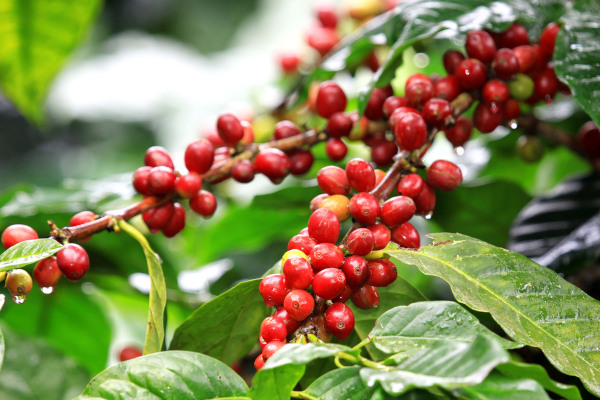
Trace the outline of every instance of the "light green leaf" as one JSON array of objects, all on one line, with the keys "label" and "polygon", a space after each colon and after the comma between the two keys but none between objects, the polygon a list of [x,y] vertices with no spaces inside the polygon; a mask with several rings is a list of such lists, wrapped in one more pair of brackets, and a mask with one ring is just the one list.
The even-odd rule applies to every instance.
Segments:
[{"label": "light green leaf", "polygon": [[438,341],[472,342],[480,335],[485,335],[497,341],[505,349],[520,347],[518,343],[512,342],[498,336],[484,326],[470,313],[457,303],[448,301],[431,301],[415,303],[408,306],[399,306],[388,311],[378,318],[375,326],[369,335],[375,345],[378,349],[387,353],[396,353],[408,350],[426,348]]},{"label": "light green leaf", "polygon": [[81,395],[76,398],[82,400],[91,398],[114,399],[147,399],[180,400],[211,399],[221,397],[243,397],[248,389],[242,378],[222,362],[198,353],[181,351],[169,351],[148,355],[117,364],[107,369],[92,379]]},{"label": "light green leaf", "polygon": [[44,238],[46,239],[39,239],[24,241],[13,246],[0,255],[0,272],[6,271],[30,264],[51,256],[60,250],[64,247],[54,239]]},{"label": "light green leaf", "polygon": [[434,343],[431,347],[415,353],[395,367],[384,369],[363,368],[360,372],[361,377],[368,386],[372,386],[379,382],[388,394],[396,395],[401,394],[413,388],[427,388],[438,386],[449,389],[475,385],[483,381],[490,371],[498,365],[509,360],[508,353],[500,346],[498,342],[485,336],[480,336],[471,343],[466,343],[451,341],[442,341]]},{"label": "light green leaf", "polygon": [[321,400],[332,400],[347,399],[351,400],[370,399],[377,390],[381,390],[376,386],[368,387],[362,380],[359,373],[361,367],[355,366],[331,371],[314,381],[305,391],[310,395],[316,397]]},{"label": "light green leaf", "polygon": [[159,352],[162,350],[165,344],[165,320],[164,316],[167,300],[166,286],[160,259],[158,255],[153,251],[145,237],[135,228],[127,222],[120,220],[119,227],[139,242],[143,249],[147,262],[151,284],[149,296],[149,308],[148,323],[144,348],[144,354],[149,354]]},{"label": "light green leaf", "polygon": [[449,283],[457,300],[476,310],[489,312],[511,338],[520,343],[541,348],[552,363],[564,373],[580,377],[588,389],[596,395],[600,395],[600,337],[597,333],[600,319],[600,303],[553,272],[518,254],[460,234],[439,233],[430,235],[436,243],[432,246],[424,246],[419,251],[401,250],[392,251],[390,255],[408,264],[415,265],[424,273],[440,277]]},{"label": "light green leaf", "polygon": [[260,278],[243,282],[199,307],[184,323],[177,328],[168,349],[196,351],[209,355],[225,363],[229,364],[245,355],[256,345],[262,320],[269,315],[269,309],[264,303],[259,291]]},{"label": "light green leaf", "polygon": [[4,359],[5,352],[5,348],[4,337],[1,330],[0,331],[0,370],[1,370]]},{"label": "light green leaf", "polygon": [[0,4],[0,23],[3,39],[0,43],[0,81],[3,93],[10,98],[25,116],[36,123],[40,123],[43,117],[43,103],[51,82],[70,54],[86,35],[102,4],[101,0],[58,0],[54,1],[38,0],[3,0]]},{"label": "light green leaf", "polygon": [[460,389],[455,392],[461,399],[470,400],[550,400],[550,398],[541,385],[536,380],[520,378],[509,378],[498,373],[492,372],[483,382],[477,385]]}]

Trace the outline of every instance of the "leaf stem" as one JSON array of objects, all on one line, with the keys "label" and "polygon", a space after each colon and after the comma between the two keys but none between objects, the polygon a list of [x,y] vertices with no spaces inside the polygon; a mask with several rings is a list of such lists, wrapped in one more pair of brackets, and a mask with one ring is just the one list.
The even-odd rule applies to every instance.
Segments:
[{"label": "leaf stem", "polygon": [[359,350],[360,349],[371,342],[372,339],[369,337],[367,337],[351,349],[355,350]]}]

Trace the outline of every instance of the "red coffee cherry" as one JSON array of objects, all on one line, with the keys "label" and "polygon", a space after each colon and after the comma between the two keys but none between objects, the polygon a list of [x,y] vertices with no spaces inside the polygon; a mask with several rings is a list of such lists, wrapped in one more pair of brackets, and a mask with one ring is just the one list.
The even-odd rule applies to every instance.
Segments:
[{"label": "red coffee cherry", "polygon": [[338,194],[343,195],[350,193],[350,185],[347,178],[346,172],[342,168],[335,166],[325,166],[317,173],[317,182],[322,191],[330,195]]},{"label": "red coffee cherry", "polygon": [[461,93],[461,90],[456,79],[453,75],[449,75],[438,80],[434,83],[435,97],[451,102]]},{"label": "red coffee cherry", "polygon": [[197,194],[190,199],[189,204],[193,211],[205,218],[210,218],[214,213],[216,209],[217,205],[216,198],[212,193],[205,190],[200,190]]},{"label": "red coffee cherry", "polygon": [[475,127],[482,133],[489,133],[493,131],[501,124],[502,120],[502,115],[500,109],[495,107],[493,108],[488,104],[480,102],[477,106],[474,112],[473,119],[473,123]]},{"label": "red coffee cherry", "polygon": [[443,58],[443,64],[445,69],[449,75],[453,75],[459,63],[466,58],[464,54],[457,50],[449,50],[444,53]]},{"label": "red coffee cherry", "polygon": [[365,284],[369,276],[369,269],[366,260],[362,257],[354,255],[347,258],[342,265],[341,269],[344,274],[346,278],[346,285],[352,289],[356,289],[360,288],[364,284]]},{"label": "red coffee cherry", "polygon": [[374,239],[374,250],[381,250],[387,246],[391,239],[391,233],[388,227],[381,223],[376,223],[366,227],[373,233]]},{"label": "red coffee cherry", "polygon": [[313,278],[312,287],[314,294],[327,300],[332,300],[342,293],[346,285],[346,278],[344,272],[337,268],[327,268],[318,272]]},{"label": "red coffee cherry", "polygon": [[503,47],[511,49],[521,45],[525,45],[529,43],[528,33],[525,27],[517,23],[515,23],[502,33],[498,35],[498,47],[501,48]]},{"label": "red coffee cherry", "polygon": [[288,154],[290,161],[290,167],[289,171],[291,174],[296,176],[303,175],[309,171],[312,166],[314,162],[314,157],[311,151],[306,149],[296,149],[289,152]]},{"label": "red coffee cherry", "polygon": [[552,57],[554,52],[555,43],[557,35],[560,29],[560,25],[554,23],[550,23],[545,27],[540,36],[539,43],[541,50],[546,57]]},{"label": "red coffee cherry", "polygon": [[218,117],[216,125],[219,136],[227,146],[233,147],[242,139],[244,135],[244,131],[240,121],[236,116],[230,113],[223,113]]},{"label": "red coffee cherry", "polygon": [[13,297],[13,300],[18,304],[22,304],[25,300],[28,294],[31,290],[33,285],[31,277],[28,272],[22,269],[14,269],[9,272],[5,282],[6,287],[10,292]]},{"label": "red coffee cherry", "polygon": [[153,167],[164,166],[174,170],[174,165],[170,156],[166,149],[160,146],[153,146],[148,148],[145,154],[144,159],[144,163],[146,166]]},{"label": "red coffee cherry", "polygon": [[551,102],[555,95],[558,90],[559,82],[556,76],[553,68],[550,67],[543,70],[540,74],[534,81],[534,96],[547,102]]},{"label": "red coffee cherry", "polygon": [[347,99],[345,94],[341,88],[334,82],[330,81],[327,81],[320,84],[316,100],[316,110],[319,115],[324,118],[330,118],[335,112],[342,112],[345,110],[347,103]]},{"label": "red coffee cherry", "polygon": [[302,257],[289,257],[283,265],[283,272],[286,284],[291,289],[305,289],[309,287],[313,278],[313,269],[309,261]]},{"label": "red coffee cherry", "polygon": [[399,180],[397,187],[397,191],[400,195],[409,197],[414,200],[419,194],[423,188],[424,182],[422,178],[418,174],[414,173],[409,174],[405,175]]},{"label": "red coffee cherry", "polygon": [[277,140],[290,137],[301,134],[301,132],[297,125],[293,122],[288,120],[283,120],[276,123],[274,131],[274,136]]},{"label": "red coffee cherry", "polygon": [[515,119],[519,117],[520,113],[520,105],[518,101],[514,99],[509,98],[502,107],[502,116],[504,120],[510,121]]},{"label": "red coffee cherry", "polygon": [[330,197],[330,195],[326,193],[323,193],[316,196],[312,199],[311,199],[309,207],[311,211],[312,212],[313,212],[320,208],[321,203],[326,199]]},{"label": "red coffee cherry", "polygon": [[125,346],[119,353],[119,359],[121,362],[126,361],[137,358],[143,356],[143,352],[138,348],[133,346]]},{"label": "red coffee cherry", "polygon": [[428,79],[417,80],[410,84],[407,83],[405,90],[405,96],[407,103],[409,107],[419,108],[434,96],[435,91],[432,81]]},{"label": "red coffee cherry", "polygon": [[407,248],[418,249],[420,246],[420,237],[417,230],[415,229],[413,225],[407,222],[402,225],[398,227],[392,229],[391,233],[393,241],[402,247]]},{"label": "red coffee cherry", "polygon": [[384,259],[379,259],[377,260],[372,260],[368,261],[369,275],[367,282],[367,284],[377,287],[384,287],[389,285],[395,281],[397,277],[397,270],[395,265],[391,261]]},{"label": "red coffee cherry", "polygon": [[264,366],[265,362],[265,360],[263,355],[261,352],[256,358],[254,362],[254,366],[256,371],[258,371]]},{"label": "red coffee cherry", "polygon": [[447,139],[454,147],[458,147],[462,146],[470,139],[472,132],[472,124],[471,120],[462,116],[456,118],[455,125],[451,128],[449,128],[444,131]]},{"label": "red coffee cherry", "polygon": [[496,52],[496,45],[492,37],[488,32],[481,30],[472,30],[467,35],[465,46],[466,51],[469,57],[477,59],[486,64],[492,61]]},{"label": "red coffee cherry", "polygon": [[378,166],[383,166],[391,164],[393,161],[393,157],[398,153],[398,147],[394,141],[384,140],[373,145],[371,151],[371,157],[373,162]]},{"label": "red coffee cherry", "polygon": [[199,174],[202,174],[208,171],[212,165],[214,160],[214,148],[208,139],[203,138],[190,143],[187,147],[184,154],[184,160],[186,168],[191,172],[195,172]]},{"label": "red coffee cherry", "polygon": [[503,81],[496,79],[492,79],[485,83],[482,89],[481,95],[483,101],[489,104],[493,103],[497,106],[504,104],[508,100],[510,95],[508,85]]},{"label": "red coffee cherry", "polygon": [[31,240],[38,239],[37,233],[30,227],[26,225],[20,224],[13,224],[6,228],[3,232],[1,238],[2,245],[7,249],[19,243],[27,240]]},{"label": "red coffee cherry", "polygon": [[347,163],[346,166],[345,171],[348,181],[352,188],[359,192],[369,192],[375,188],[375,183],[376,181],[374,169],[367,161],[359,158],[354,158]]},{"label": "red coffee cherry", "polygon": [[243,137],[242,138],[239,143],[246,146],[251,144],[254,143],[254,131],[252,126],[250,122],[243,120],[241,123],[244,133]]},{"label": "red coffee cherry", "polygon": [[337,138],[329,138],[326,143],[325,149],[327,157],[333,161],[340,161],[347,155],[348,149],[345,143],[341,140]]},{"label": "red coffee cherry", "polygon": [[272,317],[277,319],[284,323],[287,329],[287,334],[291,334],[297,330],[301,325],[298,321],[292,319],[287,311],[283,306],[274,313]]},{"label": "red coffee cherry", "polygon": [[349,252],[353,255],[364,256],[370,253],[373,249],[375,241],[373,234],[369,229],[365,228],[358,228],[353,231],[349,234],[346,246]]},{"label": "red coffee cherry", "polygon": [[68,279],[72,281],[78,281],[86,274],[89,268],[89,258],[87,253],[84,248],[77,244],[69,243],[64,248],[57,252],[56,256],[57,260],[57,264],[60,270],[65,276]]},{"label": "red coffee cherry", "polygon": [[300,64],[300,58],[297,54],[293,53],[279,53],[278,58],[279,64],[284,74],[289,75],[294,73],[297,71]]},{"label": "red coffee cherry", "polygon": [[262,355],[265,359],[269,359],[271,357],[278,351],[286,344],[284,341],[271,341],[266,344],[262,350]]},{"label": "red coffee cherry", "polygon": [[453,113],[449,102],[446,100],[438,98],[432,98],[424,104],[422,112],[422,117],[427,124],[440,129],[446,127],[453,120]]},{"label": "red coffee cherry", "polygon": [[407,102],[405,97],[394,96],[390,96],[384,101],[383,106],[383,111],[385,116],[388,117],[398,108],[407,106]]},{"label": "red coffee cherry", "polygon": [[513,52],[518,61],[519,68],[519,72],[524,73],[529,71],[536,65],[538,56],[535,47],[528,45],[521,45],[514,48]]},{"label": "red coffee cherry", "polygon": [[164,236],[168,238],[173,237],[185,228],[185,209],[178,203],[174,203],[174,208],[173,215],[170,220],[161,230]]},{"label": "red coffee cherry", "polygon": [[149,191],[153,194],[165,194],[170,192],[174,190],[175,186],[176,176],[174,172],[171,168],[164,166],[158,166],[151,169],[148,175],[148,187]]},{"label": "red coffee cherry", "polygon": [[310,29],[307,36],[307,41],[308,45],[318,51],[321,56],[326,55],[340,40],[338,35],[335,29],[319,26],[315,26]]},{"label": "red coffee cherry", "polygon": [[238,160],[232,168],[232,178],[241,183],[246,183],[250,182],[254,179],[255,173],[255,167],[251,160]]},{"label": "red coffee cherry", "polygon": [[[399,107],[393,111],[389,119],[389,123],[388,124],[392,132],[395,128],[398,119],[407,113],[412,113],[419,114],[419,111],[413,108],[409,107]],[[385,138],[385,134],[386,133],[382,132],[382,139]],[[371,145],[367,143],[366,143],[364,144]]]},{"label": "red coffee cherry", "polygon": [[332,243],[320,243],[315,245],[310,253],[310,262],[314,271],[320,271],[326,268],[340,268],[344,260],[344,253],[338,246]]},{"label": "red coffee cherry", "polygon": [[136,191],[140,194],[147,196],[152,194],[148,186],[148,177],[152,167],[144,166],[139,168],[134,172],[133,179],[133,185]]},{"label": "red coffee cherry", "polygon": [[343,112],[334,112],[329,118],[326,128],[327,132],[331,137],[338,138],[344,137],[349,135],[352,129],[354,123],[351,117],[347,113]]},{"label": "red coffee cherry", "polygon": [[[71,219],[69,223],[70,226],[76,226],[91,222],[95,220],[96,218],[96,214],[91,211],[83,211],[74,215]],[[91,235],[82,239],[78,240],[83,243],[88,241],[91,237]]]},{"label": "red coffee cherry", "polygon": [[285,153],[278,149],[274,148],[267,148],[260,151],[257,155],[254,162],[257,171],[265,175],[275,184],[280,183],[289,172],[291,165],[290,159]]},{"label": "red coffee cherry", "polygon": [[284,305],[285,310],[287,311],[290,317],[297,321],[303,321],[311,314],[314,309],[314,299],[312,295],[304,290],[296,289],[291,291],[285,296]]},{"label": "red coffee cherry", "polygon": [[340,229],[340,223],[336,215],[328,209],[323,208],[317,210],[310,216],[308,224],[308,232],[310,237],[314,239],[318,243],[335,243],[339,237]]},{"label": "red coffee cherry", "polygon": [[459,85],[466,90],[474,90],[480,88],[487,81],[487,71],[485,65],[479,60],[473,58],[469,58],[462,61],[457,67],[454,74]]},{"label": "red coffee cherry", "polygon": [[317,18],[323,27],[335,29],[338,23],[338,18],[336,13],[334,9],[329,5],[319,5],[316,10],[316,14]]},{"label": "red coffee cherry", "polygon": [[432,187],[426,182],[424,182],[423,188],[419,194],[414,200],[416,208],[416,213],[420,215],[427,216],[433,211],[435,207],[436,199],[435,193]]},{"label": "red coffee cherry", "polygon": [[380,300],[378,292],[376,287],[366,284],[359,289],[352,292],[351,299],[353,304],[362,309],[368,309],[376,307],[380,304]]},{"label": "red coffee cherry", "polygon": [[596,125],[593,121],[588,121],[582,125],[578,131],[577,140],[580,147],[589,158],[593,159],[600,158],[600,131]]},{"label": "red coffee cherry", "polygon": [[287,336],[287,328],[285,324],[280,320],[271,316],[267,317],[262,321],[260,331],[260,336],[268,343],[272,341],[285,341]]},{"label": "red coffee cherry", "polygon": [[427,170],[427,181],[432,187],[439,190],[450,191],[455,189],[462,183],[462,173],[459,167],[455,164],[449,161],[443,160],[436,160]]},{"label": "red coffee cherry", "polygon": [[388,96],[386,88],[374,88],[365,107],[364,114],[369,120],[376,121],[385,118],[383,107],[384,102]]},{"label": "red coffee cherry", "polygon": [[339,340],[344,340],[348,338],[354,329],[355,321],[354,315],[351,309],[343,303],[340,302],[330,305],[325,312],[325,326],[330,333]]},{"label": "red coffee cherry", "polygon": [[290,289],[286,286],[285,279],[283,274],[272,274],[263,278],[259,286],[259,292],[260,292],[264,302],[268,306],[279,306],[283,305],[285,297],[289,293]]},{"label": "red coffee cherry", "polygon": [[519,72],[519,62],[512,49],[503,48],[498,50],[496,54],[492,63],[492,68],[494,72],[499,78],[507,80],[513,77],[515,74]]},{"label": "red coffee cherry", "polygon": [[349,205],[349,209],[352,216],[357,222],[367,225],[373,224],[380,215],[381,212],[379,203],[373,195],[367,192],[359,192],[350,199]]},{"label": "red coffee cherry", "polygon": [[390,228],[396,226],[403,224],[412,218],[416,211],[416,207],[414,202],[409,196],[396,196],[391,198],[390,198],[383,203],[381,207],[381,221]]},{"label": "red coffee cherry", "polygon": [[147,226],[151,230],[159,230],[166,226],[172,218],[174,211],[174,206],[173,202],[168,202],[164,204],[149,210],[143,213],[142,217]]},{"label": "red coffee cherry", "polygon": [[346,286],[340,295],[338,295],[334,300],[333,298],[332,302],[336,302],[345,303],[350,297],[353,291],[347,284]]},{"label": "red coffee cherry", "polygon": [[59,281],[62,274],[58,266],[56,256],[52,256],[39,261],[35,266],[33,270],[33,278],[44,293],[47,294],[51,293],[54,287]]},{"label": "red coffee cherry", "polygon": [[405,113],[396,120],[394,131],[395,139],[400,149],[410,151],[416,150],[425,144],[427,137],[427,126],[422,116],[414,113]]},{"label": "red coffee cherry", "polygon": [[202,186],[202,178],[198,173],[194,172],[189,173],[181,176],[176,180],[175,185],[175,189],[180,196],[184,198],[190,198],[194,196],[201,190]]},{"label": "red coffee cherry", "polygon": [[309,254],[317,243],[314,239],[309,236],[305,235],[297,235],[292,237],[288,243],[288,250],[296,249],[301,251],[305,253],[305,254]]}]

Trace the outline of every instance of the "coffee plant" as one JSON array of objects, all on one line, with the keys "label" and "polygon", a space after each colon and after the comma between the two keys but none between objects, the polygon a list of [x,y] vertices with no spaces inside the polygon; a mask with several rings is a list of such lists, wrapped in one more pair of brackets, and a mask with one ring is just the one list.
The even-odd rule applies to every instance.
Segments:
[{"label": "coffee plant", "polygon": [[[600,112],[600,3],[596,0],[438,0],[372,0],[339,7],[318,5],[302,52],[279,55],[281,102],[252,116],[224,109],[204,133],[180,150],[149,145],[127,182],[137,193],[129,203],[109,210],[91,189],[61,200],[70,211],[47,212],[49,197],[35,198],[18,186],[1,196],[2,233],[0,319],[0,398],[155,399],[576,399],[600,397],[599,210]],[[10,1],[0,15],[0,25],[13,35],[2,47],[0,75],[3,92],[32,123],[44,125],[41,107],[50,81],[96,15],[97,1],[31,2]],[[229,255],[242,269],[202,268],[195,272],[205,277],[218,270],[203,298],[185,290],[188,265],[201,265]],[[46,53],[36,36],[64,10],[60,28],[73,31]],[[237,205],[228,194],[265,178],[272,193],[256,195],[248,206]],[[139,343],[114,341],[124,326],[134,326]],[[147,321],[130,317],[137,306],[147,307]],[[126,278],[142,271],[145,284],[129,284]]]}]

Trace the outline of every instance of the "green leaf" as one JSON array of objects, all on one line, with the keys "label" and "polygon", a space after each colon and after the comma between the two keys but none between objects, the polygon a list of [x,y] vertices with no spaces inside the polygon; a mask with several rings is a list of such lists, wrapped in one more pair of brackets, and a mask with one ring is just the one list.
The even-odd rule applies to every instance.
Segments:
[{"label": "green leaf", "polygon": [[1,330],[0,331],[0,370],[1,370],[4,359],[5,353],[5,348],[4,337]]},{"label": "green leaf", "polygon": [[86,384],[91,377],[85,370],[72,359],[56,349],[43,340],[30,338],[16,333],[3,324],[2,328],[6,342],[6,349],[4,365],[0,373],[0,399],[37,400],[41,399],[48,400],[59,400],[70,399],[77,395]]},{"label": "green leaf", "polygon": [[347,399],[351,400],[370,399],[377,390],[381,390],[376,386],[367,386],[362,380],[359,374],[361,367],[355,366],[341,369],[337,369],[329,372],[316,380],[304,391],[310,395],[316,397],[321,400],[332,400]]},{"label": "green leaf", "polygon": [[438,386],[448,389],[475,385],[483,381],[492,369],[498,365],[509,360],[508,353],[502,348],[498,342],[486,336],[480,336],[472,342],[466,343],[451,341],[440,341],[435,343],[430,347],[415,353],[395,367],[389,367],[384,370],[380,369],[364,368],[359,373],[367,385],[372,386],[379,382],[387,393],[395,395],[401,394],[412,388],[427,388]]},{"label": "green leaf", "polygon": [[430,347],[434,342],[443,341],[473,342],[479,335],[485,335],[497,341],[505,349],[520,347],[518,343],[512,342],[498,336],[484,326],[470,313],[457,303],[448,301],[429,301],[425,302],[414,303],[408,306],[399,306],[388,311],[378,318],[375,326],[369,335],[376,347],[380,350],[387,353],[396,353],[408,350]]},{"label": "green leaf", "polygon": [[98,0],[66,0],[49,2],[42,0],[5,0],[0,7],[0,22],[4,38],[0,44],[0,80],[3,92],[21,111],[30,120],[40,123],[42,119],[43,102],[52,81],[70,54],[86,35],[100,8],[102,2]]},{"label": "green leaf", "polygon": [[181,325],[177,328],[169,347],[172,350],[177,349],[194,351],[206,354],[229,364],[245,355],[256,345],[262,320],[269,315],[269,308],[265,305],[258,289],[261,279],[254,279],[240,284],[201,306]]},{"label": "green leaf", "polygon": [[534,380],[528,379],[510,378],[494,372],[492,372],[483,382],[477,385],[463,388],[455,393],[462,399],[471,400],[550,400],[550,398],[541,385]]},{"label": "green leaf", "polygon": [[167,300],[166,286],[160,259],[158,255],[153,251],[145,237],[135,227],[120,219],[119,227],[139,242],[143,249],[147,262],[151,285],[149,296],[149,306],[148,323],[144,348],[144,354],[149,354],[159,352],[162,350],[165,344],[165,312]]},{"label": "green leaf", "polygon": [[24,241],[13,246],[0,255],[0,272],[6,271],[30,264],[51,256],[60,250],[64,247],[54,239],[45,238],[47,239],[39,239]]},{"label": "green leaf", "polygon": [[552,363],[564,373],[580,377],[587,388],[595,394],[600,395],[600,336],[596,334],[600,312],[600,303],[547,268],[542,267],[521,255],[460,234],[439,233],[431,235],[436,245],[422,247],[419,251],[401,250],[392,251],[390,255],[406,263],[415,265],[424,273],[440,277],[449,283],[457,300],[478,311],[489,312],[511,338],[521,343],[541,348]]},{"label": "green leaf", "polygon": [[202,354],[182,351],[169,351],[148,355],[117,364],[107,369],[92,379],[81,395],[76,398],[82,400],[96,397],[106,399],[165,399],[182,400],[209,399],[221,397],[243,397],[248,389],[242,378],[222,362]]},{"label": "green leaf", "polygon": [[600,81],[598,77],[598,67],[600,63],[600,42],[598,38],[598,31],[600,27],[600,2],[596,0],[584,0],[569,4],[573,7],[563,17],[564,25],[557,36],[554,55],[554,66],[557,76],[568,84],[574,98],[579,104],[590,116],[600,127],[600,110],[598,106],[600,99]]},{"label": "green leaf", "polygon": [[535,364],[528,364],[515,361],[511,361],[509,362],[498,366],[497,371],[506,376],[512,378],[524,378],[531,379],[536,381],[547,390],[557,394],[558,395],[567,400],[581,400],[581,395],[577,387],[575,386],[563,384],[552,380],[545,369],[539,365]]}]

